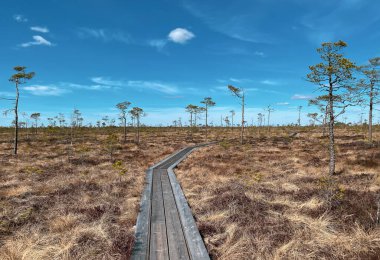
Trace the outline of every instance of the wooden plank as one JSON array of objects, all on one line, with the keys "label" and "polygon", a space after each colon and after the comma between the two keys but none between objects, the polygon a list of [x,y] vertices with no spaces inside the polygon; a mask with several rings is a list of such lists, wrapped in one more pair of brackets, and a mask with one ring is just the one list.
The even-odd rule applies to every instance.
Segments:
[{"label": "wooden plank", "polygon": [[147,185],[143,193],[140,205],[140,210],[137,221],[136,228],[136,238],[134,248],[132,254],[132,259],[136,260],[155,259],[209,259],[208,255],[193,218],[189,207],[172,169],[190,153],[196,147],[187,147],[165,158],[165,159],[148,169],[147,174]]},{"label": "wooden plank", "polygon": [[167,242],[166,229],[165,214],[164,209],[162,188],[161,183],[161,171],[154,169],[153,172],[152,200],[151,219],[150,238],[150,242],[149,259],[169,259],[169,255]]},{"label": "wooden plank", "polygon": [[161,170],[161,177],[164,201],[166,224],[169,252],[170,259],[182,259],[186,260],[190,259],[186,242],[176,204],[169,178],[168,177],[167,170]]},{"label": "wooden plank", "polygon": [[152,176],[153,170],[149,169],[146,173],[146,178],[147,182],[140,203],[140,211],[137,219],[136,228],[134,250],[133,248],[131,259],[136,260],[143,260],[147,259],[149,251],[147,249],[149,248],[150,228],[151,203],[152,185]]},{"label": "wooden plank", "polygon": [[191,150],[180,158],[167,169],[175,200],[176,200],[177,208],[180,218],[188,249],[191,259],[208,260],[210,259],[209,255],[205,246],[202,238],[197,227],[193,216],[190,208],[188,204],[185,196],[176,178],[173,170],[181,161],[187,157],[187,155],[193,150]]},{"label": "wooden plank", "polygon": [[173,155],[173,156],[161,164],[160,164],[156,167],[162,169],[167,169],[169,167],[174,163],[180,158],[181,158],[186,154],[194,148],[191,147],[187,147],[189,148],[186,148]]}]

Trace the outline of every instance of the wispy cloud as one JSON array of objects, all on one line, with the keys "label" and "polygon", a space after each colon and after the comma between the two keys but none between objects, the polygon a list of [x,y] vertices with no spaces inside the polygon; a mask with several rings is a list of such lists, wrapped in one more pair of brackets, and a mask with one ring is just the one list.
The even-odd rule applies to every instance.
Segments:
[{"label": "wispy cloud", "polygon": [[133,42],[132,37],[128,34],[124,32],[119,30],[99,29],[83,27],[82,27],[78,29],[77,33],[78,37],[84,39],[88,38],[92,38],[104,41],[105,42],[116,41],[124,43],[129,44]]},{"label": "wispy cloud", "polygon": [[120,80],[112,80],[108,78],[100,77],[93,77],[92,76],[91,81],[97,84],[113,87],[121,87],[126,85],[126,83],[124,81]]},{"label": "wispy cloud", "polygon": [[279,102],[277,103],[276,104],[276,105],[281,106],[286,106],[290,104],[289,102]]},{"label": "wispy cloud", "polygon": [[312,96],[308,95],[306,95],[296,94],[292,96],[291,99],[296,100],[309,100],[313,98]]},{"label": "wispy cloud", "polygon": [[73,83],[62,82],[61,81],[60,86],[67,88],[77,89],[90,90],[104,90],[112,88],[110,87],[112,86],[97,84],[93,85],[95,84],[86,85]]},{"label": "wispy cloud", "polygon": [[173,42],[175,43],[184,44],[186,43],[195,37],[194,33],[186,29],[182,28],[177,28],[173,30],[168,34],[168,39]]},{"label": "wispy cloud", "polygon": [[[367,28],[376,24],[379,20],[378,11],[380,7],[380,2],[376,1],[350,0],[346,0],[342,1],[332,1],[324,3],[317,3],[315,7],[310,11],[303,14],[299,19],[300,28],[304,30],[306,36],[311,43],[319,45],[321,42],[334,41],[340,39],[346,39],[362,33]],[[366,13],[366,19],[362,19],[362,14]],[[320,10],[326,8],[326,13]]]},{"label": "wispy cloud", "polygon": [[49,31],[50,30],[46,27],[37,26],[33,26],[29,28],[33,31],[36,31],[42,33],[48,33]]},{"label": "wispy cloud", "polygon": [[255,51],[254,54],[256,56],[265,57],[265,56],[264,52],[259,51]]},{"label": "wispy cloud", "polygon": [[241,79],[231,78],[229,80],[233,82],[240,83],[244,80]]},{"label": "wispy cloud", "polygon": [[228,79],[217,79],[218,84],[219,83],[226,84],[233,82],[234,83],[246,83],[253,82],[253,80],[246,78],[239,78],[231,77]]},{"label": "wispy cloud", "polygon": [[56,96],[72,92],[75,90],[104,91],[105,90],[118,90],[122,88],[132,88],[139,91],[146,90],[164,93],[164,94],[173,95],[178,94],[175,96],[169,98],[178,98],[182,97],[178,95],[180,92],[177,86],[170,84],[157,81],[129,80],[114,80],[110,78],[104,77],[90,77],[91,84],[81,84],[70,82],[60,82],[54,85],[35,85],[28,87],[23,88],[28,91],[34,95],[47,95]]},{"label": "wispy cloud", "polygon": [[128,81],[127,84],[130,87],[138,88],[142,88],[160,92],[168,94],[175,94],[179,93],[179,91],[177,87],[172,85],[167,84],[153,81]]},{"label": "wispy cloud", "polygon": [[27,86],[22,88],[30,93],[30,94],[38,96],[59,96],[66,93],[70,92],[70,91],[66,89],[62,89],[56,86],[44,85],[33,85],[31,86]]},{"label": "wispy cloud", "polygon": [[148,46],[156,48],[158,51],[162,51],[166,45],[167,45],[168,41],[164,39],[153,39],[155,40],[150,40],[147,42]]},{"label": "wispy cloud", "polygon": [[101,77],[94,77],[90,80],[95,83],[103,86],[116,87],[120,88],[121,87],[127,87],[134,88],[138,90],[144,90],[142,89],[148,90],[146,89],[164,93],[167,94],[175,94],[179,93],[179,89],[175,86],[171,84],[159,82],[160,81],[155,81],[133,80],[113,80],[109,78]]},{"label": "wispy cloud", "polygon": [[[258,26],[262,21],[259,20],[263,17],[259,9],[255,9],[250,15],[245,14],[246,8],[252,8],[249,6],[241,6],[241,12],[232,12],[228,7],[226,10],[224,4],[217,7],[213,6],[213,7],[206,1],[196,1],[184,0],[184,8],[191,14],[198,18],[212,30],[237,40],[252,43],[271,43],[275,41],[274,36],[266,32],[260,31],[260,26]],[[250,4],[250,1],[246,2]]]},{"label": "wispy cloud", "polygon": [[34,36],[33,37],[34,41],[29,42],[20,44],[21,47],[29,47],[35,45],[54,46],[53,45],[52,43],[41,36],[37,35],[36,35]]},{"label": "wispy cloud", "polygon": [[11,92],[0,92],[0,98],[4,98],[5,96],[5,98],[14,97],[15,95],[15,93]]},{"label": "wispy cloud", "polygon": [[29,20],[23,15],[19,14],[15,14],[14,16],[13,14],[13,19],[17,22],[24,23],[22,22],[26,22]]},{"label": "wispy cloud", "polygon": [[276,85],[280,84],[276,81],[272,80],[264,80],[260,81],[261,84],[268,85],[273,85],[271,86]]}]

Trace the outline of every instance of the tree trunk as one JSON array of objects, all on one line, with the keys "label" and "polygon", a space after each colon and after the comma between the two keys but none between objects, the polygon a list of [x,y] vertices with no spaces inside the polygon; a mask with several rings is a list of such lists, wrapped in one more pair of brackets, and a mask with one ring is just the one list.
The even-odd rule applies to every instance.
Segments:
[{"label": "tree trunk", "polygon": [[26,139],[29,140],[29,133],[28,122],[26,118],[25,122],[26,130]]},{"label": "tree trunk", "polygon": [[330,157],[329,172],[330,178],[335,172],[335,148],[334,129],[334,122],[335,120],[334,115],[333,96],[333,88],[332,84],[330,84],[329,95],[329,112],[328,110],[329,116],[329,147]]},{"label": "tree trunk", "polygon": [[243,92],[242,99],[242,123],[241,132],[241,136],[240,140],[241,144],[243,144],[244,132],[244,113],[245,103],[244,105],[245,99],[245,95]]},{"label": "tree trunk", "polygon": [[124,143],[126,143],[127,139],[127,131],[126,124],[127,126],[126,117],[123,118],[124,122]]},{"label": "tree trunk", "polygon": [[208,140],[208,107],[207,102],[205,107],[206,109],[205,108],[206,115],[206,143]]},{"label": "tree trunk", "polygon": [[298,124],[299,128],[301,125],[301,110],[299,110]]},{"label": "tree trunk", "polygon": [[268,111],[268,119],[267,124],[269,129],[270,119],[270,111]]},{"label": "tree trunk", "polygon": [[371,84],[370,94],[369,97],[370,97],[369,104],[369,112],[368,129],[368,133],[369,143],[372,144],[372,130],[373,112],[373,90],[374,86]]},{"label": "tree trunk", "polygon": [[17,155],[18,149],[18,106],[19,96],[18,83],[16,80],[16,92],[15,107],[15,111],[14,109],[15,115],[15,125],[14,148],[14,155]]},{"label": "tree trunk", "polygon": [[140,139],[140,135],[139,128],[140,124],[139,117],[137,119],[137,144],[139,144]]}]

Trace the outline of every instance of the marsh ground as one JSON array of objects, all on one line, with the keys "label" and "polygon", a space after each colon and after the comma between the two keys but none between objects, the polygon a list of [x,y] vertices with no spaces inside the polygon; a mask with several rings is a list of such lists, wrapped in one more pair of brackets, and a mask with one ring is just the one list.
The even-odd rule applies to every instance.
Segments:
[{"label": "marsh ground", "polygon": [[[219,144],[198,150],[192,154],[181,164],[176,172],[196,218],[198,226],[208,249],[214,259],[380,259],[380,229],[375,223],[380,183],[380,142],[371,146],[365,141],[365,137],[359,128],[341,128],[337,130],[337,173],[334,177],[334,194],[330,208],[326,202],[326,174],[328,170],[328,140],[322,136],[319,129],[302,129],[294,138],[290,138],[291,129],[277,128],[270,134],[262,130],[260,135],[257,130],[248,131],[245,145],[240,145],[238,136],[239,130],[235,129],[223,135],[229,137]],[[374,139],[379,140],[379,135]]]},{"label": "marsh ground", "polygon": [[[380,143],[370,146],[365,142],[364,129],[356,128],[338,128],[338,174],[334,177],[336,181],[336,192],[331,210],[327,213],[324,198],[325,174],[327,170],[327,139],[321,136],[319,128],[288,128],[276,127],[268,134],[267,129],[248,128],[246,142],[243,146],[238,143],[239,129],[213,129],[209,138],[222,142],[196,151],[180,164],[176,172],[190,204],[209,251],[214,259],[277,259],[349,258],[376,259],[380,253],[380,232],[374,223],[377,208],[376,199],[380,183]],[[145,170],[151,165],[180,148],[204,141],[204,134],[197,128],[191,135],[188,129],[160,128],[143,128],[140,146],[132,143],[133,135],[130,128],[128,143],[122,143],[121,128],[75,129],[72,146],[69,129],[40,129],[37,135],[30,133],[28,141],[23,131],[18,157],[12,156],[11,132],[7,129],[2,129],[0,137],[0,259],[125,259],[129,256],[133,242],[134,227],[138,211],[141,193],[144,186]],[[291,132],[301,132],[293,138],[288,137]],[[374,140],[380,140],[378,133]]]},{"label": "marsh ground", "polygon": [[125,259],[129,256],[134,239],[134,227],[138,213],[140,197],[144,186],[145,170],[149,167],[174,151],[193,143],[185,131],[175,134],[169,129],[163,132],[154,128],[143,130],[140,145],[136,145],[132,141],[134,134],[130,132],[128,142],[123,144],[121,133],[115,139],[112,133],[123,132],[119,129],[75,129],[72,146],[69,129],[42,129],[37,135],[29,133],[29,140],[25,140],[25,133],[23,133],[18,156],[14,158],[12,154],[11,132],[2,132],[0,143],[0,259]]}]

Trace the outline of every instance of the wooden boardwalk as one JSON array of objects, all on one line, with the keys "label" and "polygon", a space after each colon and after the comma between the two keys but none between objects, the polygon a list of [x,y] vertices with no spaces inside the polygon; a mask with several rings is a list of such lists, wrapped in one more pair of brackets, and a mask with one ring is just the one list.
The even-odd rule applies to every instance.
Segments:
[{"label": "wooden boardwalk", "polygon": [[147,170],[147,185],[141,200],[140,211],[137,222],[136,229],[136,240],[132,255],[132,259],[136,259],[140,260],[151,259],[210,259],[194,220],[184,195],[172,169],[189,154],[195,147],[189,147],[179,151]]}]

